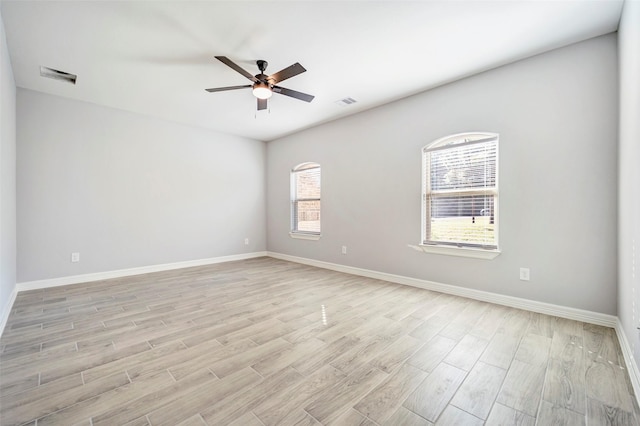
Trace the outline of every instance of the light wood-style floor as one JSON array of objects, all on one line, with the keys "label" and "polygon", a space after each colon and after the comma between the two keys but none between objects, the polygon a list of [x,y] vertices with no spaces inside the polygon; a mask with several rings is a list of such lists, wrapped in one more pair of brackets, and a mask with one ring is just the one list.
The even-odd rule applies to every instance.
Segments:
[{"label": "light wood-style floor", "polygon": [[612,329],[267,258],[249,260],[19,293],[0,343],[1,425],[224,425],[247,426],[278,425],[639,425],[640,416],[616,338]]}]

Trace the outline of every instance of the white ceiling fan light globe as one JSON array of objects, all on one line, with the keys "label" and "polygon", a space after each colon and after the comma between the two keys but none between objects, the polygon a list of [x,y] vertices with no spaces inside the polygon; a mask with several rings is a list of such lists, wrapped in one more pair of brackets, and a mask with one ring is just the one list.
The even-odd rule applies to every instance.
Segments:
[{"label": "white ceiling fan light globe", "polygon": [[269,99],[272,95],[273,93],[271,89],[267,84],[263,83],[255,83],[252,91],[254,96],[255,96],[259,99]]}]

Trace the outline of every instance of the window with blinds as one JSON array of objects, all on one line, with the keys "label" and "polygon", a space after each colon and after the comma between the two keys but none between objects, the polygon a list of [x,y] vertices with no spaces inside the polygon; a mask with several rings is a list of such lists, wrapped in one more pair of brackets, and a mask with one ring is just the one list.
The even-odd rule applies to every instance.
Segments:
[{"label": "window with blinds", "polygon": [[423,149],[423,245],[442,245],[496,250],[498,246],[498,135],[487,133],[470,133],[450,136],[434,142]]},{"label": "window with blinds", "polygon": [[321,228],[320,216],[321,212],[321,182],[320,165],[316,163],[303,163],[294,168],[291,172],[291,232],[319,235]]}]

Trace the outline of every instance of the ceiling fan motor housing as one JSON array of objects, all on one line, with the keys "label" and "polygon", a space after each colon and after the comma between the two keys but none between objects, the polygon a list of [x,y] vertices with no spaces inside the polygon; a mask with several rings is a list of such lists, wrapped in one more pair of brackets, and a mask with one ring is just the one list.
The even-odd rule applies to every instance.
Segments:
[{"label": "ceiling fan motor housing", "polygon": [[257,60],[256,63],[261,73],[264,73],[268,65],[268,62],[264,60]]}]

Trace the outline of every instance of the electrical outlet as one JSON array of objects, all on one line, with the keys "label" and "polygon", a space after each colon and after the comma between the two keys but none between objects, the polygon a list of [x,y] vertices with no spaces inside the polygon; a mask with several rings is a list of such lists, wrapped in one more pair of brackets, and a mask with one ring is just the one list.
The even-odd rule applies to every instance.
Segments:
[{"label": "electrical outlet", "polygon": [[347,253],[347,246],[342,246],[342,247],[341,251],[343,255],[346,255]]},{"label": "electrical outlet", "polygon": [[249,238],[245,238],[244,240],[244,244],[247,245],[249,245]]},{"label": "electrical outlet", "polygon": [[74,252],[72,253],[71,254],[71,262],[79,262],[80,260],[80,253],[78,252]]},{"label": "electrical outlet", "polygon": [[530,279],[530,269],[528,268],[520,268],[520,274],[519,276],[521,281],[529,281]]}]

